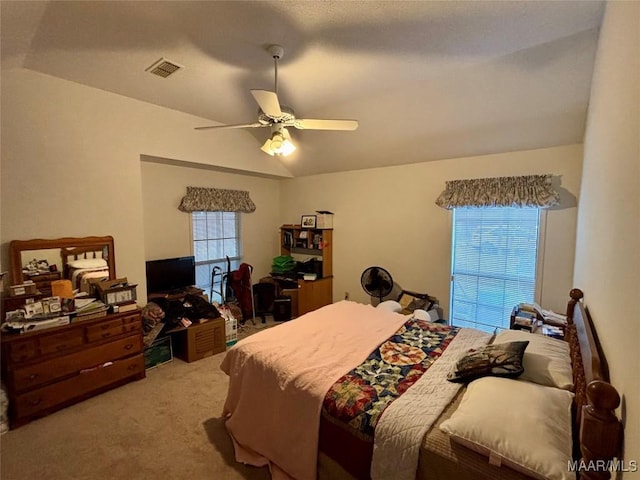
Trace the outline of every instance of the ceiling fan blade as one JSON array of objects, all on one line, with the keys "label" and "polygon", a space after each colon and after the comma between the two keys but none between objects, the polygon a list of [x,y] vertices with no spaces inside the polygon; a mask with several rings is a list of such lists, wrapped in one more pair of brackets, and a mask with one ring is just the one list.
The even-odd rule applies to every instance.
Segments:
[{"label": "ceiling fan blade", "polygon": [[295,119],[294,123],[294,127],[298,129],[327,130],[343,130],[350,131],[358,129],[358,122],[355,120],[331,120],[309,119]]},{"label": "ceiling fan blade", "polygon": [[251,90],[251,93],[263,112],[268,116],[276,119],[282,116],[282,113],[277,95],[275,92],[268,91],[264,90]]},{"label": "ceiling fan blade", "polygon": [[195,127],[196,130],[219,129],[229,129],[244,128],[248,128],[265,127],[270,125],[257,122],[256,123],[246,124],[221,125],[211,126]]}]

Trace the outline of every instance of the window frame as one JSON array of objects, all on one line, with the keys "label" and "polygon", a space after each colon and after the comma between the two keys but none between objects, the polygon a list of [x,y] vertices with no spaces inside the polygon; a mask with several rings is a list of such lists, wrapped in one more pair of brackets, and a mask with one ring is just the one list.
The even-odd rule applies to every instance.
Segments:
[{"label": "window frame", "polygon": [[[537,250],[535,270],[534,291],[534,302],[539,303],[542,296],[543,286],[543,279],[545,252],[545,244],[547,224],[547,212],[546,208],[537,207],[538,213],[538,227]],[[450,265],[449,300],[448,304],[449,312],[449,325],[454,326],[453,319],[454,287],[454,273],[455,233],[454,229],[455,225],[455,210],[462,207],[456,207],[451,209],[452,214],[449,217],[449,230],[451,234],[450,249]],[[499,327],[495,326],[496,332],[509,327]],[[473,207],[476,208],[507,208],[505,207]]]},{"label": "window frame", "polygon": [[[224,301],[224,292],[222,292],[222,275],[227,274],[227,257],[223,255],[223,258],[209,259],[205,261],[198,261],[197,258],[195,263],[196,273],[196,286],[203,289],[210,296],[209,301],[211,302]],[[190,242],[192,255],[196,256],[195,242],[200,240],[195,240],[194,223],[194,214],[233,214],[235,218],[235,237],[223,237],[213,240],[218,240],[226,238],[235,238],[237,255],[228,257],[231,265],[230,270],[236,270],[242,262],[243,257],[243,253],[242,249],[243,245],[242,239],[241,220],[240,212],[226,211],[216,211],[212,212],[202,211],[194,211],[190,213]],[[210,265],[207,284],[198,283],[197,268]],[[213,290],[211,283],[211,273],[214,266],[221,266],[221,275],[219,279],[216,279],[215,286],[219,285],[219,290]],[[215,293],[221,294],[221,298],[211,298]],[[207,236],[206,241],[212,240]]]}]

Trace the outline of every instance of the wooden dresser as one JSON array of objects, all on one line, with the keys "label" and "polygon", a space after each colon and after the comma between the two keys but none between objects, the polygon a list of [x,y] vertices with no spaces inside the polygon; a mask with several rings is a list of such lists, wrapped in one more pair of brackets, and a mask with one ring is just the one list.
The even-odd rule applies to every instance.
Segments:
[{"label": "wooden dresser", "polygon": [[14,428],[67,406],[126,383],[145,377],[142,335],[141,314],[139,310],[123,313],[111,314],[101,318],[20,334],[3,334],[1,339],[2,355],[2,377],[8,392],[10,427]]}]

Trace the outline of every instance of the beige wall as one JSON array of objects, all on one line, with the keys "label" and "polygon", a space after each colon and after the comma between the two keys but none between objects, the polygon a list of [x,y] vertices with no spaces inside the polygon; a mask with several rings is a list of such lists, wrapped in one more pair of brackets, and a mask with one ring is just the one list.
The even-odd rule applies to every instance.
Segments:
[{"label": "beige wall", "polygon": [[[585,147],[584,171],[581,182],[581,146],[570,146],[318,176],[281,181],[140,162],[141,156],[169,158],[280,177],[290,176],[277,159],[267,158],[252,141],[234,143],[233,150],[217,135],[192,131],[201,119],[24,69],[2,70],[2,142],[0,196],[0,271],[7,268],[7,245],[11,239],[112,234],[116,241],[117,273],[144,284],[144,259],[183,253],[188,247],[186,215],[176,213],[175,203],[187,183],[249,189],[260,210],[243,220],[246,259],[262,272],[277,253],[277,226],[285,222],[299,222],[300,215],[324,208],[335,212],[335,300],[350,292],[352,300],[367,300],[358,280],[364,267],[375,264],[387,267],[404,288],[427,291],[448,305],[450,248],[450,213],[433,205],[448,179],[550,172],[561,177],[564,207],[548,211],[541,304],[557,310],[563,310],[568,289],[574,285],[583,288],[609,359],[613,381],[623,394],[628,459],[636,459],[640,448],[640,395],[638,391],[638,323],[629,304],[640,297],[638,165],[639,39],[640,4],[636,2],[610,2],[607,9],[597,60]],[[576,224],[575,198],[580,197],[574,272],[573,261]],[[246,135],[231,130],[223,135]],[[166,217],[162,205],[172,208]]]},{"label": "beige wall", "polygon": [[586,304],[592,316],[609,363],[612,382],[623,396],[622,411],[626,426],[625,459],[640,461],[640,390],[638,386],[640,330],[635,304],[640,297],[640,51],[640,2],[608,2],[597,56],[588,117],[582,183],[582,195],[580,199],[576,249],[575,284],[584,290]]},{"label": "beige wall", "polygon": [[318,210],[334,211],[334,300],[340,300],[348,291],[352,300],[369,301],[360,284],[360,274],[367,266],[378,265],[388,269],[396,281],[406,289],[424,292],[437,296],[448,315],[451,235],[451,213],[436,206],[434,202],[448,180],[456,179],[540,173],[551,173],[561,178],[562,206],[548,211],[542,284],[541,304],[548,308],[564,311],[571,287],[574,256],[576,207],[581,171],[582,146],[576,145],[513,153],[437,161],[400,167],[381,168],[283,180],[281,212],[283,223],[299,222],[301,214],[308,214]]},{"label": "beige wall", "polygon": [[251,142],[239,142],[241,146],[232,148],[212,135],[192,130],[195,125],[202,124],[202,119],[71,82],[22,69],[2,69],[2,108],[1,221],[2,265],[8,266],[7,256],[8,242],[15,239],[52,238],[67,236],[114,235],[117,273],[144,286],[145,235],[143,217],[141,155],[187,160],[197,164],[214,163],[229,170],[256,172],[261,175],[290,176],[278,160],[267,157]]},{"label": "beige wall", "polygon": [[279,205],[280,189],[278,180],[193,168],[143,161],[142,166],[142,186],[145,250],[145,260],[168,258],[192,254],[192,249],[190,215],[177,209],[181,199],[185,194],[187,186],[191,186],[246,190],[257,207],[253,213],[241,214],[241,226],[243,260],[254,267],[253,277],[255,281],[270,272],[271,260],[279,252]]}]

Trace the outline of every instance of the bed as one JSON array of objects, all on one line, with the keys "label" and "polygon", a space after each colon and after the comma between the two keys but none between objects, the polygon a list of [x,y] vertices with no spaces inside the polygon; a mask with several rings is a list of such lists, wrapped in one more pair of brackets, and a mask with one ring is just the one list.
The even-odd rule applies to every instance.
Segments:
[{"label": "bed", "polygon": [[[221,368],[231,377],[223,414],[240,462],[255,465],[269,465],[273,478],[301,478],[476,479],[575,478],[577,470],[583,478],[609,478],[595,462],[617,457],[623,430],[613,411],[619,406],[620,396],[608,382],[608,370],[589,317],[582,304],[582,292],[574,288],[570,294],[565,342],[524,332],[507,331],[495,336],[471,329],[458,329],[348,301],[329,305],[290,322],[245,338],[228,351]],[[516,359],[506,366],[520,365],[525,373],[476,376],[468,381],[451,381],[469,362],[464,361],[487,352],[502,352],[500,358]],[[541,359],[546,369],[538,371]]]},{"label": "bed", "polygon": [[63,277],[71,281],[73,289],[91,294],[91,281],[97,281],[108,280],[110,277],[109,254],[110,250],[107,246],[85,245],[81,246],[67,247],[61,249],[61,254],[63,269]]}]

